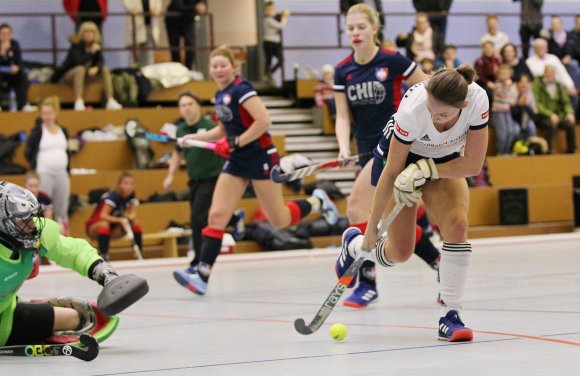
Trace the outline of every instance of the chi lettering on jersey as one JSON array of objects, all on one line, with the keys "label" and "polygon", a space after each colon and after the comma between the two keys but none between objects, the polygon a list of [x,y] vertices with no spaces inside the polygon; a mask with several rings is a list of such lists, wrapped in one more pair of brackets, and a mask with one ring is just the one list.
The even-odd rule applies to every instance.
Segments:
[{"label": "chi lettering on jersey", "polygon": [[386,91],[383,85],[378,81],[369,81],[365,82],[357,83],[347,86],[347,92],[348,98],[352,106],[374,104],[378,104],[382,103],[385,99],[386,95]]}]

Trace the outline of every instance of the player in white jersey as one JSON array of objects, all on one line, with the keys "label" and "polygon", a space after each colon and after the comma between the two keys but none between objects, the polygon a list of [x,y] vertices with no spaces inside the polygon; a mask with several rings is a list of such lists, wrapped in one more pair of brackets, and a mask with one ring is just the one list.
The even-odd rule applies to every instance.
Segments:
[{"label": "player in white jersey", "polygon": [[[488,140],[487,124],[489,116],[488,100],[484,90],[475,84],[476,73],[473,67],[465,64],[456,69],[444,69],[434,74],[429,80],[414,86],[407,91],[393,120],[385,131],[385,142],[380,143],[373,170],[381,172],[374,195],[372,210],[364,237],[358,228],[349,228],[344,232],[342,251],[336,266],[337,273],[340,277],[352,263],[362,249],[373,249],[372,258],[382,266],[389,267],[406,261],[411,257],[415,243],[416,204],[422,197],[427,209],[440,229],[444,240],[440,265],[440,288],[442,303],[439,324],[439,339],[455,342],[472,340],[473,332],[463,324],[459,315],[472,245],[467,242],[469,195],[466,177],[477,175],[481,170],[486,153]],[[387,236],[379,237],[377,226],[385,211],[389,212],[397,203],[406,206],[388,228]],[[381,154],[386,160],[386,166],[382,170]]]}]

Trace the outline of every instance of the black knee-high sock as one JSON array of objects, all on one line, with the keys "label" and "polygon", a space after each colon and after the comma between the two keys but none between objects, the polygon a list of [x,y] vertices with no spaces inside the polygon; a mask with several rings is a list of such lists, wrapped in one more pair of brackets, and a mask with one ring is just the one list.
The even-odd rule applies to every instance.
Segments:
[{"label": "black knee-high sock", "polygon": [[425,233],[423,233],[421,237],[415,246],[414,253],[418,256],[424,261],[431,267],[436,270],[440,269],[439,268],[440,251],[434,246]]},{"label": "black knee-high sock", "polygon": [[102,255],[106,255],[108,254],[110,239],[110,235],[108,232],[107,234],[103,233],[98,233],[97,236],[97,241],[99,253]]},{"label": "black knee-high sock", "polygon": [[199,274],[202,280],[207,282],[211,273],[211,269],[217,258],[220,252],[224,231],[207,227],[202,230],[202,243],[198,267]]},{"label": "black knee-high sock", "polygon": [[142,236],[142,232],[134,232],[134,240],[137,245],[141,251],[142,253],[143,251],[143,245]]}]

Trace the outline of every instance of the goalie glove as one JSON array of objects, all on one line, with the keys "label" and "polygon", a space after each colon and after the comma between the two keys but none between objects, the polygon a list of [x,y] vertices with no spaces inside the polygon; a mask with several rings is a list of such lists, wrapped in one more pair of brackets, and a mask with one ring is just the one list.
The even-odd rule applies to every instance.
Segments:
[{"label": "goalie glove", "polygon": [[118,273],[115,270],[109,262],[101,261],[97,261],[91,268],[92,272],[89,273],[90,278],[99,283],[100,285],[105,286],[115,279],[119,277]]},{"label": "goalie glove", "polygon": [[394,197],[397,204],[403,204],[410,207],[416,204],[421,198],[422,194],[420,188],[426,183],[428,179],[434,180],[439,178],[435,163],[432,158],[422,159],[408,166],[398,176],[395,181],[394,188]]}]

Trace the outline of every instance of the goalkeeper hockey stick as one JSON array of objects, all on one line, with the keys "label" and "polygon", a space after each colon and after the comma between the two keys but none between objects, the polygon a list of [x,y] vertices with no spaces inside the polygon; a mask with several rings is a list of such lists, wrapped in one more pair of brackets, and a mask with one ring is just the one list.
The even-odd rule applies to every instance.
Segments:
[{"label": "goalkeeper hockey stick", "polygon": [[136,242],[131,223],[127,217],[128,224],[124,223],[123,222],[123,227],[126,233],[127,238],[131,241],[131,245],[135,255],[137,259],[142,260],[144,259],[142,250],[140,248]]},{"label": "goalkeeper hockey stick", "polygon": [[86,361],[91,361],[97,357],[99,352],[99,344],[93,337],[87,334],[82,334],[80,337],[80,342],[87,348],[83,349],[69,344],[49,344],[27,345],[6,346],[0,347],[0,356],[19,356],[36,357],[59,356],[71,356]]},{"label": "goalkeeper hockey stick", "polygon": [[[361,266],[368,258],[370,254],[370,250],[363,250],[359,256],[347,270],[334,287],[311,322],[307,325],[303,318],[295,319],[294,326],[297,332],[304,335],[308,335],[313,333],[319,329],[331,313],[345,290],[352,280],[357,274]],[[384,232],[397,216],[404,206],[404,204],[398,204],[391,211],[380,227],[379,234]]]},{"label": "goalkeeper hockey stick", "polygon": [[343,167],[352,162],[358,162],[362,158],[372,155],[372,152],[370,152],[346,158],[333,160],[312,165],[297,169],[287,173],[282,173],[279,165],[273,167],[271,173],[271,180],[277,183],[284,183],[302,178],[313,174],[317,171],[335,167]]}]

